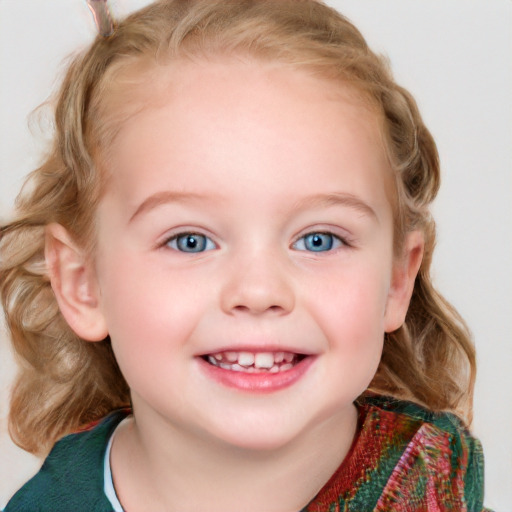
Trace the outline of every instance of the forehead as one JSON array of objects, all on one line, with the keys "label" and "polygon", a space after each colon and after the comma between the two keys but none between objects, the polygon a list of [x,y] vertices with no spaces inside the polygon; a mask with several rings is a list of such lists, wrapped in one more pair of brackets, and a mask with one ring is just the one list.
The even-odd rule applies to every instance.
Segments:
[{"label": "forehead", "polygon": [[[144,189],[142,176],[150,177],[155,169],[168,169],[169,181],[158,186],[180,186],[177,169],[192,170],[198,176],[209,173],[207,182],[199,180],[194,186],[215,187],[217,177],[221,187],[221,178],[230,173],[234,176],[242,169],[251,169],[253,181],[266,178],[263,169],[273,169],[273,183],[277,186],[280,179],[288,183],[294,173],[318,174],[322,168],[328,169],[338,165],[365,166],[371,169],[372,179],[387,191],[391,183],[391,176],[382,141],[379,115],[356,89],[348,85],[316,77],[306,71],[242,60],[221,60],[205,62],[180,61],[164,66],[144,64],[124,71],[116,85],[116,101],[110,104],[108,113],[119,120],[115,136],[109,145],[109,169],[117,187],[131,187],[142,194],[154,191]],[[368,181],[365,173],[351,178],[361,186]],[[132,179],[141,183],[130,185]]]},{"label": "forehead", "polygon": [[[354,82],[340,78],[324,77],[320,68],[299,65],[285,62],[260,60],[249,56],[233,56],[214,55],[203,59],[176,58],[164,63],[158,63],[152,58],[143,57],[119,62],[116,67],[110,70],[93,96],[92,107],[90,111],[89,122],[95,132],[102,133],[101,137],[95,137],[96,142],[106,150],[127,121],[145,109],[160,107],[171,99],[194,102],[192,92],[205,81],[213,77],[218,81],[224,81],[227,88],[244,75],[263,78],[267,83],[272,82],[286,86],[286,82],[301,82],[305,92],[304,100],[313,87],[323,99],[348,102],[364,111],[367,118],[382,124],[383,117],[381,109],[372,96]],[[201,97],[212,104],[218,99],[209,94]]]}]

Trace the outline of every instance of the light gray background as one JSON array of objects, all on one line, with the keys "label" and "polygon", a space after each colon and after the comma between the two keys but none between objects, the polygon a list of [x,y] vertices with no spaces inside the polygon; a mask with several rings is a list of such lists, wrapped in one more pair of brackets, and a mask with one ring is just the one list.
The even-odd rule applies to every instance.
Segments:
[{"label": "light gray background", "polygon": [[[486,504],[498,511],[512,511],[512,344],[510,338],[512,323],[511,297],[512,293],[512,91],[512,2],[507,0],[331,0],[327,1],[354,21],[374,49],[390,57],[397,80],[413,92],[427,123],[437,140],[443,167],[443,186],[434,210],[438,223],[439,239],[434,264],[435,283],[467,320],[474,334],[479,364],[475,402],[474,432],[483,442],[486,458]],[[64,67],[63,58],[92,40],[95,28],[84,0],[0,0],[0,219],[7,219],[24,175],[36,166],[44,141],[44,129],[30,128],[26,116],[54,90]],[[38,467],[39,461],[16,448],[7,437],[6,426],[9,386],[15,371],[5,331],[0,330],[0,506]],[[114,13],[120,16],[149,2],[145,0],[109,0]]]}]

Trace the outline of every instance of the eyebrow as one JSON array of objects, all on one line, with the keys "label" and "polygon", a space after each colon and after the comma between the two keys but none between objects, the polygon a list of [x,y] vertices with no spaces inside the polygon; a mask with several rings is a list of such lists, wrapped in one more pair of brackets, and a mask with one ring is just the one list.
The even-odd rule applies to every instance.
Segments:
[{"label": "eyebrow", "polygon": [[158,206],[170,203],[179,203],[197,200],[213,199],[209,196],[207,198],[203,195],[191,192],[163,191],[154,194],[145,199],[137,208],[130,218],[128,223],[131,223],[134,219],[142,214],[157,208]]},{"label": "eyebrow", "polygon": [[[378,221],[378,217],[374,209],[356,196],[346,193],[330,193],[328,194],[318,194],[306,197],[299,200],[294,204],[293,210],[301,210],[310,207],[344,206],[355,210]],[[161,205],[176,202],[178,203],[196,200],[205,200],[206,196],[191,192],[163,191],[154,194],[145,199],[137,208],[130,218],[129,223],[142,214],[154,209]],[[213,199],[209,195],[207,199]]]},{"label": "eyebrow", "polygon": [[294,204],[294,209],[299,210],[309,207],[318,207],[341,206],[350,208],[355,210],[366,216],[370,217],[378,221],[378,217],[374,209],[368,204],[353,194],[345,193],[330,193],[326,194],[318,194],[306,197],[301,199]]}]

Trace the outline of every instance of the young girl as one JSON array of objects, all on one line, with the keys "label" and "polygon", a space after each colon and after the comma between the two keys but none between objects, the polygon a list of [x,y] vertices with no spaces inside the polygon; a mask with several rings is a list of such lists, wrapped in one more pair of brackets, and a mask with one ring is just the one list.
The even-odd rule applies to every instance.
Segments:
[{"label": "young girl", "polygon": [[411,96],[394,82],[384,62],[369,50],[358,30],[335,11],[315,1],[263,1],[161,0],[127,18],[71,64],[57,100],[55,145],[18,200],[17,218],[2,228],[1,293],[14,347],[23,364],[11,401],[10,426],[13,440],[32,453],[50,453],[39,473],[13,496],[5,511],[113,510],[240,511],[481,511],[483,506],[483,464],[480,444],[468,434],[475,369],[474,351],[463,321],[432,287],[429,272],[436,232],[428,209],[440,186],[437,150]]}]

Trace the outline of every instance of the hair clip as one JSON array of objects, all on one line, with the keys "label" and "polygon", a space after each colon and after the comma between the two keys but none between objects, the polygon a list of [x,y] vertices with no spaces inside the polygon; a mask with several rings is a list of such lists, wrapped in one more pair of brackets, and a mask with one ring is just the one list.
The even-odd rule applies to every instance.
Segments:
[{"label": "hair clip", "polygon": [[107,37],[113,34],[114,28],[114,24],[107,5],[107,0],[87,0],[87,4],[93,15],[98,31],[101,36]]}]

